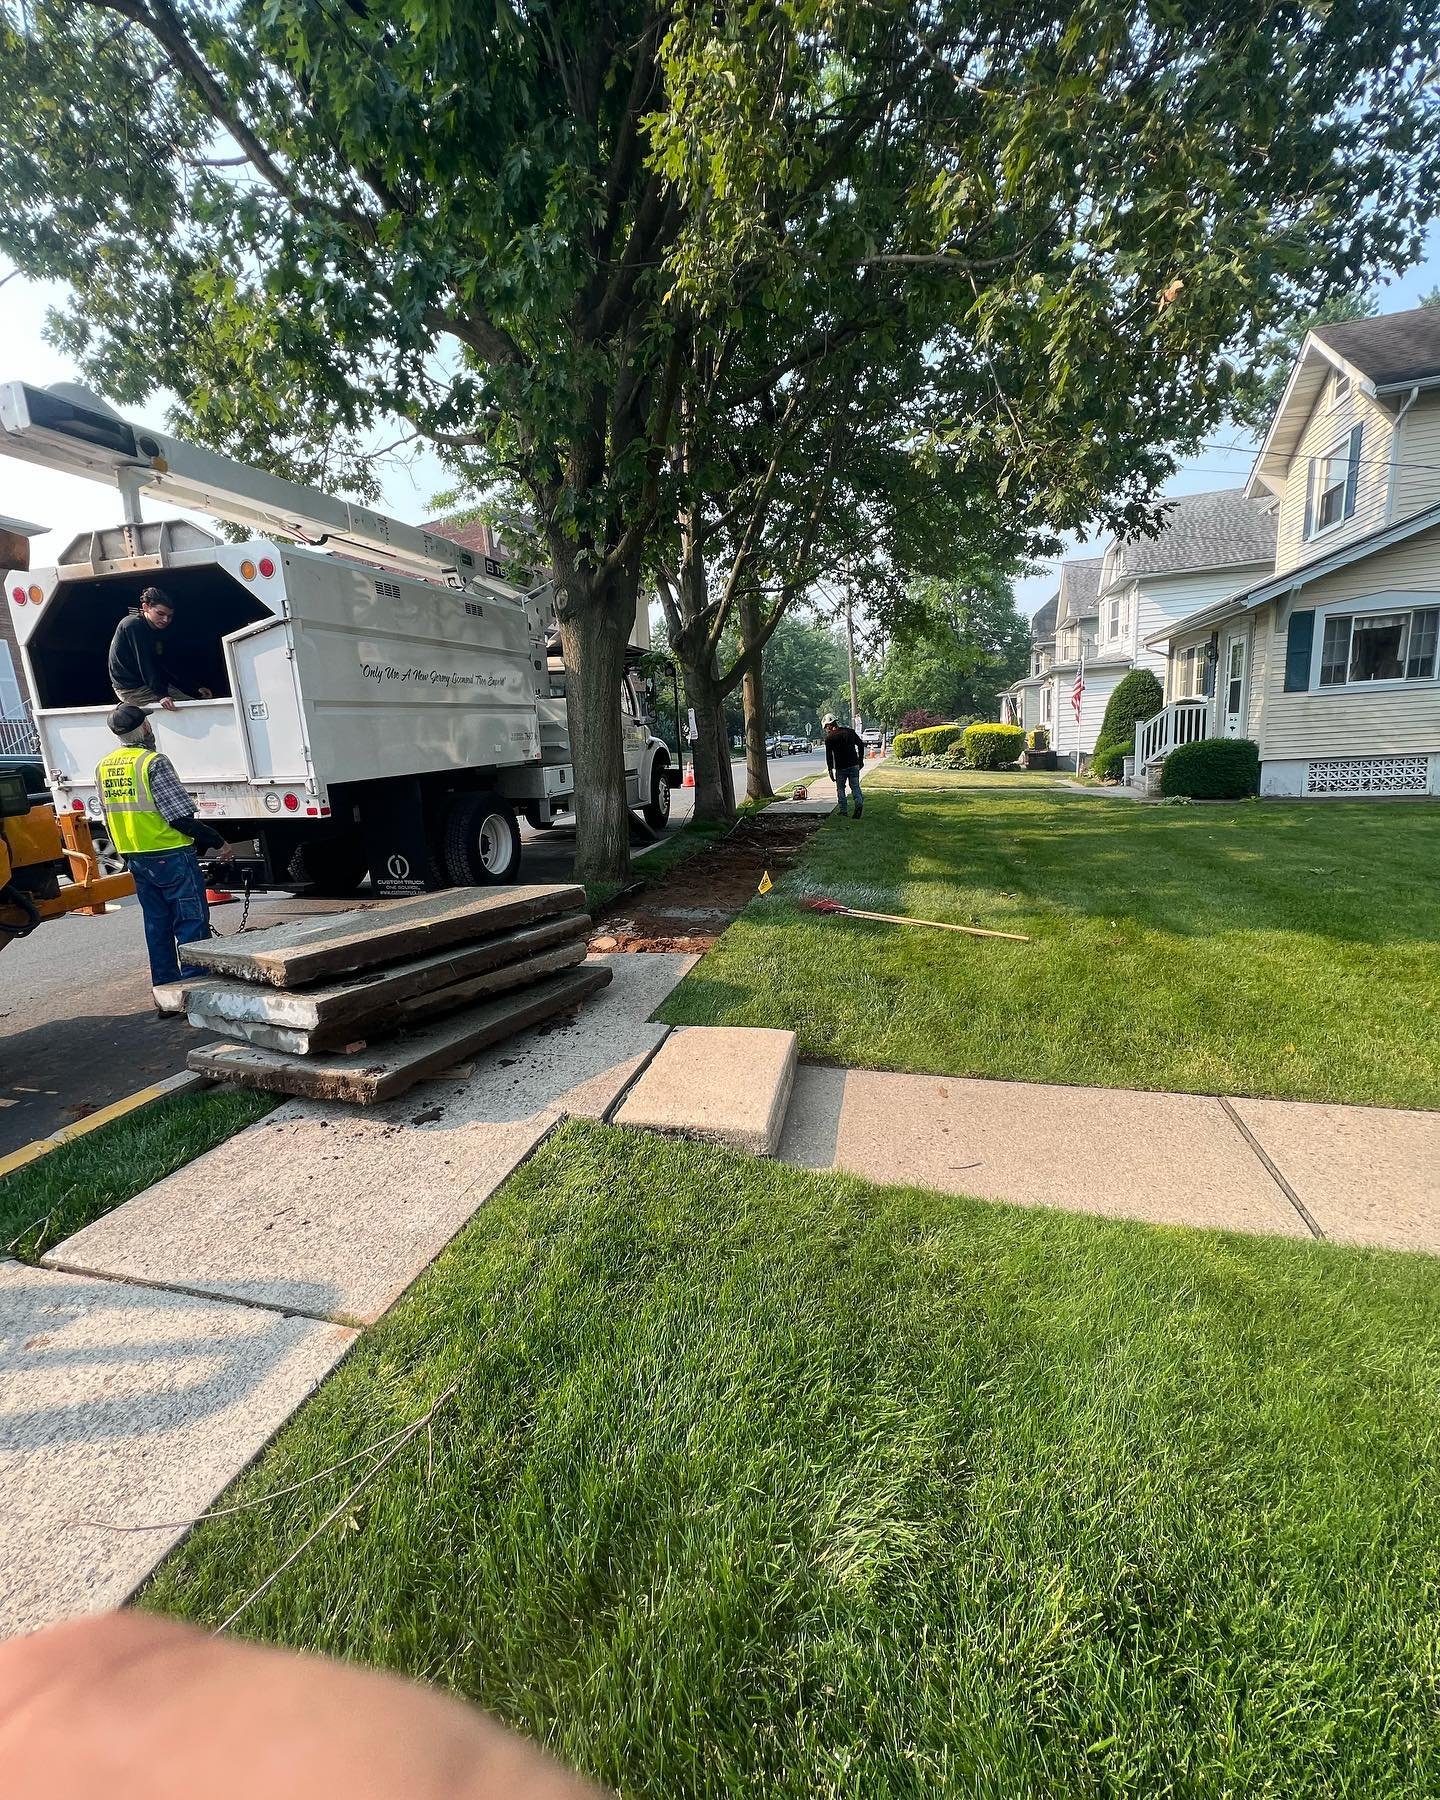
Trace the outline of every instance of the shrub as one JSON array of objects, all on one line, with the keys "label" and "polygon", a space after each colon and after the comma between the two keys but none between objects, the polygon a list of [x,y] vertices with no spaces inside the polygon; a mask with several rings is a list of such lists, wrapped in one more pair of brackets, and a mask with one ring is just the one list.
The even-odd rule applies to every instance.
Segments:
[{"label": "shrub", "polygon": [[962,737],[963,729],[959,724],[944,724],[924,729],[915,734],[919,741],[921,754],[934,756],[943,754]]},{"label": "shrub", "polygon": [[1134,746],[1130,740],[1122,743],[1104,746],[1094,753],[1090,766],[1090,774],[1101,780],[1117,780],[1123,777],[1123,761],[1126,756],[1133,754]]},{"label": "shrub", "polygon": [[922,752],[919,733],[914,732],[900,732],[892,740],[892,753],[899,759],[910,759],[920,756]]},{"label": "shrub", "polygon": [[1249,739],[1200,739],[1176,748],[1164,760],[1161,770],[1161,794],[1170,798],[1225,799],[1243,798],[1257,793],[1259,784],[1258,745]]},{"label": "shrub", "polygon": [[1096,756],[1104,748],[1129,740],[1133,743],[1138,724],[1159,712],[1164,704],[1163,688],[1157,676],[1148,669],[1138,668],[1130,671],[1117,685],[1109,699],[1096,744]]},{"label": "shrub", "polygon": [[942,716],[923,708],[913,709],[902,716],[897,727],[897,734],[907,734],[942,725],[946,722]]},{"label": "shrub", "polygon": [[970,765],[977,769],[995,769],[1017,760],[1024,745],[1024,732],[1019,726],[999,724],[976,724],[967,728],[963,733],[966,757]]},{"label": "shrub", "polygon": [[1042,726],[1034,729],[1030,732],[1026,740],[1027,747],[1032,750],[1043,751],[1049,749],[1049,734],[1048,729]]}]

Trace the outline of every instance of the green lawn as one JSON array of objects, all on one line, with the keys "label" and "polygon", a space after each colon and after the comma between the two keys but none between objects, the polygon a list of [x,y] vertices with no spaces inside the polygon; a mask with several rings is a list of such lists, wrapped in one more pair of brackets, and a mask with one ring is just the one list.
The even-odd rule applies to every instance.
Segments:
[{"label": "green lawn", "polygon": [[0,1179],[0,1253],[34,1261],[70,1235],[270,1111],[277,1102],[269,1096],[222,1089],[200,1089],[153,1105],[89,1133]]},{"label": "green lawn", "polygon": [[[1333,1246],[1162,1229],[881,1188],[598,1126],[570,1124],[508,1183],[224,1500],[277,1500],[200,1527],[157,1575],[144,1604],[213,1625],[228,1616],[337,1505],[340,1516],[241,1618],[240,1632],[401,1670],[460,1690],[623,1794],[663,1796],[1204,1796],[1431,1795],[1440,1790],[1440,1262]],[[351,1503],[344,1502],[369,1462],[333,1467],[404,1426],[455,1382],[459,1391]]]},{"label": "green lawn", "polygon": [[[1050,1081],[1440,1108],[1440,806],[1368,802],[1155,806],[1068,791],[1041,775],[954,776],[887,766],[875,773],[863,821],[832,818],[775,893],[749,907],[668,1001],[660,1016],[672,1022],[783,1026],[798,1032],[803,1054],[849,1065]],[[854,906],[1028,933],[1030,944],[970,940],[954,934],[806,914],[794,902],[819,892]]]}]

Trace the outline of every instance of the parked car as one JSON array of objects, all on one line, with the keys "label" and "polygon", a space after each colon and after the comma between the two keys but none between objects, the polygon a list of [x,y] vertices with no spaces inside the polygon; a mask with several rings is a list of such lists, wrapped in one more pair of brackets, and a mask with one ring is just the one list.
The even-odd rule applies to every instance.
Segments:
[{"label": "parked car", "polygon": [[865,729],[862,733],[862,740],[867,748],[883,748],[884,742],[884,733],[880,728],[873,727]]},{"label": "parked car", "polygon": [[766,751],[768,756],[781,756],[787,753],[788,741],[777,736],[772,736],[766,739]]}]

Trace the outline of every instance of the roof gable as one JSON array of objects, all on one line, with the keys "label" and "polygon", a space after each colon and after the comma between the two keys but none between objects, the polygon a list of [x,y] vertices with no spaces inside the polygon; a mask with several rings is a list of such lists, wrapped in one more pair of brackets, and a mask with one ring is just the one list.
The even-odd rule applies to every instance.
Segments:
[{"label": "roof gable", "polygon": [[1248,498],[1242,489],[1225,489],[1180,496],[1166,503],[1162,528],[1154,538],[1138,537],[1115,542],[1110,581],[1274,562],[1277,525],[1277,506],[1271,497]]},{"label": "roof gable", "polygon": [[1061,564],[1057,623],[1096,615],[1098,611],[1098,597],[1103,557],[1068,559]]}]

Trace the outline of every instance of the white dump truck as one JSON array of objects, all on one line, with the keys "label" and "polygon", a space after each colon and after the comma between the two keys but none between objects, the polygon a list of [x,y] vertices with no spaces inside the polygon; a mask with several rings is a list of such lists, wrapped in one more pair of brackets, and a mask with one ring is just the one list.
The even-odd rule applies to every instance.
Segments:
[{"label": "white dump truck", "polygon": [[[56,808],[100,814],[93,769],[114,743],[105,723],[115,701],[107,673],[110,638],[148,585],[161,586],[176,605],[165,654],[172,683],[197,697],[152,715],[156,738],[196,800],[196,811],[231,841],[258,843],[264,881],[347,893],[369,874],[382,894],[515,879],[522,855],[517,811],[541,827],[569,808],[575,784],[549,586],[527,590],[467,546],[129,423],[85,389],[0,385],[0,452],[119,488],[126,519],[75,538],[55,567],[7,572],[4,585]],[[648,725],[645,683],[630,673],[620,696],[628,804],[662,827],[682,771]],[[257,532],[235,544],[185,520],[141,521],[141,492]],[[642,605],[632,661],[649,645]]]}]

